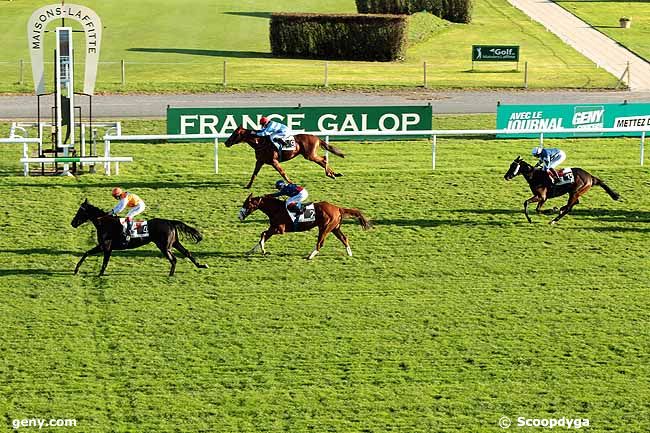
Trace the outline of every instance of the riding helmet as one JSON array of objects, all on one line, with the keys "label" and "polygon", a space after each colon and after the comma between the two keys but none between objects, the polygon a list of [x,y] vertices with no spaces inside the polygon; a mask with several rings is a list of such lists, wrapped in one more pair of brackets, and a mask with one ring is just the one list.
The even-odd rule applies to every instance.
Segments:
[{"label": "riding helmet", "polygon": [[276,189],[280,190],[281,189],[285,187],[286,185],[285,181],[281,180],[278,180],[275,184]]},{"label": "riding helmet", "polygon": [[112,190],[112,196],[116,198],[120,197],[123,193],[123,190],[119,187],[114,187]]},{"label": "riding helmet", "polygon": [[543,149],[541,146],[536,146],[538,147],[533,148],[532,152],[532,156],[537,157],[540,155]]},{"label": "riding helmet", "polygon": [[266,117],[264,116],[260,118],[260,122],[261,126],[265,126],[269,121],[270,120]]}]

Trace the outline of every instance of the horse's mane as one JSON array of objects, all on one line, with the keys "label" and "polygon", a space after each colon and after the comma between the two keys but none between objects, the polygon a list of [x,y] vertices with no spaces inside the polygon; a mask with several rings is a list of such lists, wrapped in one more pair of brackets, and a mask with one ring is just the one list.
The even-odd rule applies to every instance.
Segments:
[{"label": "horse's mane", "polygon": [[85,205],[89,213],[98,214],[106,214],[106,212],[96,206],[95,206],[86,200]]}]

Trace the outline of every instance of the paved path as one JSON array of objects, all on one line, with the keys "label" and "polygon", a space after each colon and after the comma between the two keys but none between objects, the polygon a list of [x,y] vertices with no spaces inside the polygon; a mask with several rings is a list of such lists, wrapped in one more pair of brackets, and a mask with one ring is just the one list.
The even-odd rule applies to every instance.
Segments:
[{"label": "paved path", "polygon": [[[363,93],[357,92],[245,93],[204,94],[182,95],[120,95],[96,96],[93,100],[93,115],[95,119],[165,118],[167,105],[174,107],[290,106],[337,106],[360,105],[419,105],[431,103],[434,113],[496,113],[497,102],[513,104],[602,103],[640,102],[650,103],[650,91],[641,92],[620,91],[616,92],[547,91],[446,91],[442,92],[420,90],[407,92],[383,92]],[[37,118],[37,98],[33,96],[0,96],[0,119],[15,120]],[[42,115],[48,118],[53,103],[51,99],[42,98]],[[75,101],[75,105],[83,104],[85,98],[80,98]],[[87,108],[84,108],[84,116],[87,116]]]},{"label": "paved path", "polygon": [[550,0],[509,0],[510,3],[541,24],[568,44],[598,65],[611,73],[618,78],[622,76],[629,60],[630,66],[630,80],[629,85],[632,90],[639,90],[646,91],[650,90],[650,64],[614,41]]}]

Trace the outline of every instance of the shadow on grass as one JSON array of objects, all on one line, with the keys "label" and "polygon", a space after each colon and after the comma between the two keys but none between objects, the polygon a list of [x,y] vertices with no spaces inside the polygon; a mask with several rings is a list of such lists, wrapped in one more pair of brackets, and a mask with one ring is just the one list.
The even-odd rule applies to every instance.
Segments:
[{"label": "shadow on grass", "polygon": [[126,50],[132,52],[155,53],[178,54],[200,56],[218,57],[239,58],[273,58],[272,54],[268,52],[242,51],[207,50],[203,49],[173,48],[156,48],[134,47]]},{"label": "shadow on grass", "polygon": [[620,28],[620,26],[593,26],[594,28],[599,29],[616,28]]},{"label": "shadow on grass", "polygon": [[266,19],[270,19],[272,13],[270,12],[224,12],[225,15],[241,16],[245,17],[249,17]]},{"label": "shadow on grass", "polygon": [[[241,186],[243,193],[249,191],[244,189],[242,183],[232,180],[228,181],[224,180],[206,181],[167,181],[162,179],[157,181],[126,181],[122,183],[123,187],[129,189],[144,188],[157,190],[169,188],[170,189],[224,187]],[[87,189],[98,188],[106,188],[110,189],[115,186],[115,182],[99,182],[95,183],[82,185],[75,183],[65,183],[57,185],[57,188]],[[12,186],[19,187],[49,188],[49,186],[41,182],[32,182],[26,181],[11,184]]]},{"label": "shadow on grass", "polygon": [[72,270],[61,271],[45,269],[0,269],[0,277],[6,276],[17,275],[42,275],[53,276],[72,275]]},{"label": "shadow on grass", "polygon": [[[67,249],[61,250],[46,248],[26,248],[22,249],[4,249],[0,250],[0,254],[33,255],[38,254],[56,256],[75,256],[80,258],[87,249],[71,250]],[[161,253],[153,243],[144,245],[142,249],[126,250],[113,250],[112,256],[145,258],[152,257],[164,259]],[[186,246],[195,258],[200,259],[206,257],[229,258],[241,258],[244,254],[243,252],[221,251],[193,251],[192,244],[186,242]],[[184,259],[180,252],[174,252],[179,260]],[[99,253],[88,257],[95,257],[102,258],[103,254]]]}]

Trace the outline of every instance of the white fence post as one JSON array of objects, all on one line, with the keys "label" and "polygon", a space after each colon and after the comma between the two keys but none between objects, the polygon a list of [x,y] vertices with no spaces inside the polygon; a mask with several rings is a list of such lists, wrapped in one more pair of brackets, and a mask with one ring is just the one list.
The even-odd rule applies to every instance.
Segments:
[{"label": "white fence post", "polygon": [[644,144],[646,132],[644,130],[641,135],[640,146],[640,165],[643,166],[644,164]]},{"label": "white fence post", "polygon": [[218,156],[218,138],[215,138],[214,143],[214,154],[215,158],[214,163],[215,174],[218,174],[219,169]]},{"label": "white fence post", "polygon": [[437,140],[437,136],[434,134],[432,137],[432,171],[435,171],[436,165],[436,154]]}]

